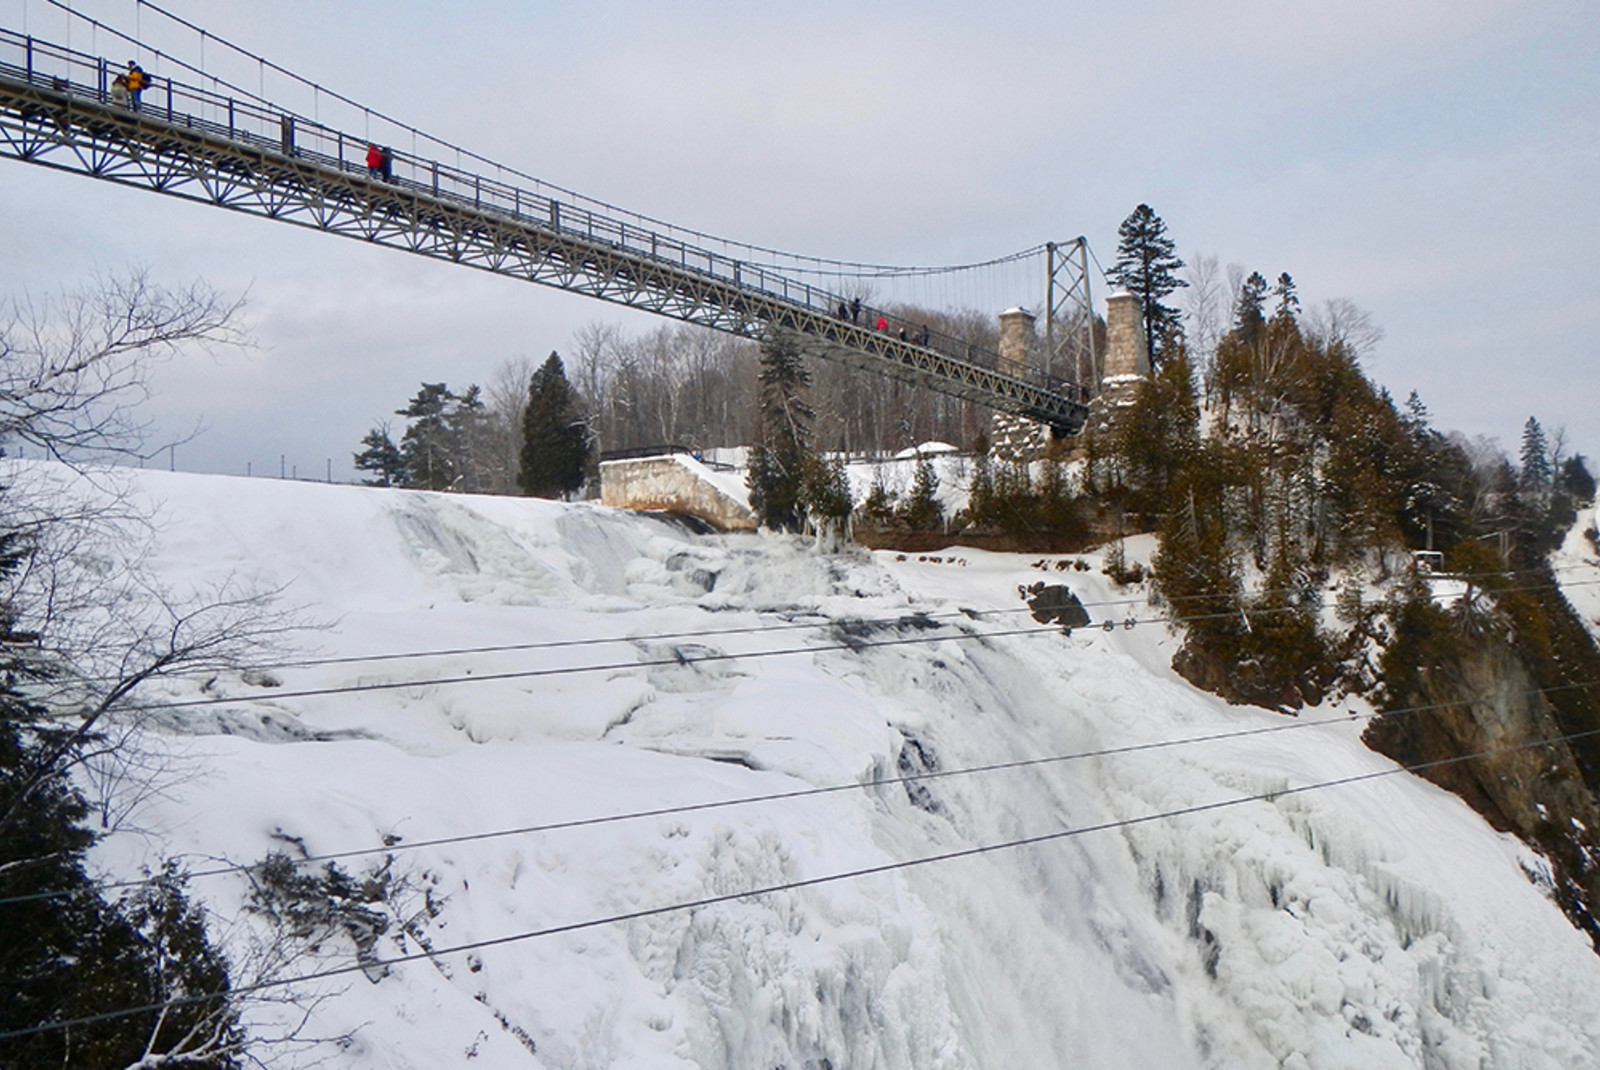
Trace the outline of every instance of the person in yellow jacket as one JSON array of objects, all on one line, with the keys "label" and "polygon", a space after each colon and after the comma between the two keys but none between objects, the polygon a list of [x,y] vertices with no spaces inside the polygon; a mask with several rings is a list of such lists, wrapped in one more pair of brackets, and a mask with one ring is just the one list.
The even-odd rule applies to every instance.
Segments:
[{"label": "person in yellow jacket", "polygon": [[150,85],[150,79],[147,73],[133,60],[128,60],[128,72],[121,77],[125,80],[132,108],[137,111],[140,106],[141,92]]}]

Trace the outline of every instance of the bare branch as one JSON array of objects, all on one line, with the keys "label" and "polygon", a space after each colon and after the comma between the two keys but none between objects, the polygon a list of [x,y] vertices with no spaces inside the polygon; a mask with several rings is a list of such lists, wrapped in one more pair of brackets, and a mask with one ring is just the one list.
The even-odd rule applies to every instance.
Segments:
[{"label": "bare branch", "polygon": [[239,321],[244,298],[228,300],[200,282],[173,290],[153,284],[144,268],[117,275],[102,275],[86,288],[34,300],[26,295],[0,304],[0,442],[17,439],[38,447],[56,459],[77,461],[91,453],[135,453],[147,427],[135,419],[133,408],[149,395],[149,367],[192,345],[207,351],[251,344]]}]

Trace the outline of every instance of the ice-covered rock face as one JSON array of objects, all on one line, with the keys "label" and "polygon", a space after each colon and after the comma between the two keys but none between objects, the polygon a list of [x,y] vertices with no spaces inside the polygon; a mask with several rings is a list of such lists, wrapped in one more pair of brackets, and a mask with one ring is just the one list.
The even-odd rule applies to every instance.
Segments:
[{"label": "ice-covered rock face", "polygon": [[[402,905],[414,928],[376,945],[390,959],[425,939],[439,954],[335,991],[316,1007],[308,1033],[353,1036],[333,1060],[346,1066],[963,1068],[1064,1067],[1600,1067],[1600,961],[1522,872],[1534,860],[1441,791],[1402,776],[1287,796],[1281,790],[1387,768],[1356,739],[1361,723],[1301,724],[1198,694],[1168,671],[1173,642],[1158,626],[995,635],[1032,624],[1015,591],[1039,577],[1025,558],[959,550],[962,567],[857,553],[818,557],[803,539],[695,536],[666,524],[588,506],[141,473],[143,493],[166,503],[155,563],[171,580],[199,581],[243,562],[335,627],[305,637],[331,656],[466,649],[472,653],[286,667],[262,678],[174,682],[172,694],[226,696],[224,705],[160,721],[161,738],[199,770],[139,812],[144,836],[114,836],[100,855],[109,872],[129,876],[160,850],[251,862],[292,836],[312,853],[377,846],[398,836],[394,867],[436,909]],[[1095,569],[1053,572],[1097,619],[1135,615]],[[247,934],[243,881],[219,876],[194,891]],[[406,850],[424,839],[599,819],[601,823]],[[564,931],[461,953],[448,948],[552,929]],[[1148,817],[1257,795],[1276,796],[1155,821]],[[1166,747],[1173,740],[1267,728],[1258,734]],[[1043,836],[1034,846],[977,853],[973,849]]]}]

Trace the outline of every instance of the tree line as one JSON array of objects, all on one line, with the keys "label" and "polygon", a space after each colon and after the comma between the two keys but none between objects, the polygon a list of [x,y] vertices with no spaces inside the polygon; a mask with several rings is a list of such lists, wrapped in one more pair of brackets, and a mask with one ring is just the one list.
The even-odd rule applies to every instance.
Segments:
[{"label": "tree line", "polygon": [[[540,366],[524,357],[504,360],[482,389],[476,383],[458,392],[444,382],[424,383],[402,408],[367,432],[354,455],[355,466],[369,485],[491,494],[526,493],[523,476],[528,435],[549,438],[555,424],[583,429],[585,478],[592,479],[597,458],[607,453],[670,445],[698,450],[756,442],[760,422],[762,345],[692,325],[675,323],[634,337],[612,324],[594,323],[578,330],[566,357],[555,351]],[[933,440],[968,446],[987,429],[989,410],[879,375],[801,356],[808,382],[807,395],[812,411],[809,434],[819,449],[852,455],[883,454]],[[999,332],[986,315],[897,308],[895,314],[966,341],[976,354],[993,352]],[[569,405],[554,411],[546,404],[531,433],[525,424],[538,373],[568,395]],[[569,483],[559,483],[558,495],[577,489]]]}]

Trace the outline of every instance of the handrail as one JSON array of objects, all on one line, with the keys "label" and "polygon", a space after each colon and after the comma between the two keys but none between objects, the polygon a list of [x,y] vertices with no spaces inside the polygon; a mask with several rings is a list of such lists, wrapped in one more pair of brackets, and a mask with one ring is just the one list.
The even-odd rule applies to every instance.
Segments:
[{"label": "handrail", "polygon": [[[399,191],[472,210],[566,238],[600,244],[637,258],[717,281],[815,315],[847,319],[858,328],[883,320],[889,336],[966,365],[987,370],[1077,402],[1087,402],[1087,392],[1079,384],[1035,370],[998,372],[998,354],[884,310],[859,304],[859,316],[850,316],[851,299],[759,264],[687,242],[669,233],[638,224],[639,216],[623,212],[620,218],[545,192],[514,185],[436,160],[384,146],[392,164],[387,179]],[[368,141],[306,116],[163,77],[142,92],[137,112],[141,116],[340,173],[364,174]],[[112,66],[103,58],[0,28],[0,75],[35,87],[111,105]]]}]

